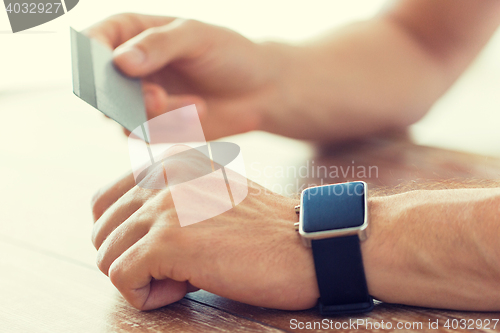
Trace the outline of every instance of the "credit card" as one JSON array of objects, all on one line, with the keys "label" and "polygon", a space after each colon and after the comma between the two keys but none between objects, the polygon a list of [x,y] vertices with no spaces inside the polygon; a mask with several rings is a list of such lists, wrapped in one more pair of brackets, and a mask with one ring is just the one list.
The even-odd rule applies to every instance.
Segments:
[{"label": "credit card", "polygon": [[114,65],[112,59],[112,50],[98,41],[90,38],[70,27],[71,33],[73,88],[75,95],[117,122],[131,132],[142,124],[145,137],[141,138],[148,142],[147,116],[145,108],[141,81],[123,75]]}]

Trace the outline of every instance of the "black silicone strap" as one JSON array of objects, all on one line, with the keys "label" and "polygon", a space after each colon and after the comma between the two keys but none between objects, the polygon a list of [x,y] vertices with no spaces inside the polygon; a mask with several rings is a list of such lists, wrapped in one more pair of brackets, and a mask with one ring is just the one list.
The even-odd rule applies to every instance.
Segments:
[{"label": "black silicone strap", "polygon": [[369,295],[364,271],[359,238],[357,234],[352,236],[336,237],[311,241],[314,260],[318,284],[321,297],[319,301],[319,308],[322,315],[332,315],[367,312],[373,309],[373,299]]}]

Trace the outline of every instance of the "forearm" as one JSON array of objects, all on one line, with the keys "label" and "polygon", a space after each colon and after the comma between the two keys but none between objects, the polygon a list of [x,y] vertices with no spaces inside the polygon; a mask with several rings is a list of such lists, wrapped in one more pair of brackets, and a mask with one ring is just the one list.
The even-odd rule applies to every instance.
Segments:
[{"label": "forearm", "polygon": [[473,189],[430,191],[415,191],[393,196],[371,199],[370,205],[371,223],[371,235],[362,247],[369,289],[373,296],[383,301],[421,306],[467,310],[500,310],[500,248],[497,243],[500,232],[500,189]]},{"label": "forearm", "polygon": [[422,117],[431,106],[452,84],[479,52],[496,28],[500,20],[500,4],[491,1],[471,2],[458,5],[453,1],[443,0],[437,4],[433,1],[410,1],[399,1],[385,13],[365,22],[359,22],[325,34],[317,39],[301,45],[283,45],[277,57],[280,75],[278,79],[282,103],[265,114],[262,129],[297,138],[321,141],[331,141],[366,135],[390,128],[407,126]]},{"label": "forearm", "polygon": [[283,100],[287,101],[285,107],[270,114],[264,123],[266,130],[278,129],[278,134],[320,141],[329,141],[367,135],[387,128],[404,126],[413,122],[423,115],[432,104],[445,90],[437,63],[390,23],[383,20],[374,20],[354,24],[307,45],[289,47],[283,65]]}]

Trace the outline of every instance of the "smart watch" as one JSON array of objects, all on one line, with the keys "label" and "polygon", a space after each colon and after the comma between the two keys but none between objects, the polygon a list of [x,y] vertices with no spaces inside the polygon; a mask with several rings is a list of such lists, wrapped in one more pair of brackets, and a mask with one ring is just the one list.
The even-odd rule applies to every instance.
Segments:
[{"label": "smart watch", "polygon": [[367,183],[360,181],[306,188],[301,195],[300,205],[295,207],[296,211],[299,216],[299,222],[295,224],[304,245],[312,248],[317,279],[320,295],[318,305],[322,315],[335,315],[367,312],[372,310],[374,306],[372,297],[368,293],[361,251],[360,243],[368,238],[367,195]]}]

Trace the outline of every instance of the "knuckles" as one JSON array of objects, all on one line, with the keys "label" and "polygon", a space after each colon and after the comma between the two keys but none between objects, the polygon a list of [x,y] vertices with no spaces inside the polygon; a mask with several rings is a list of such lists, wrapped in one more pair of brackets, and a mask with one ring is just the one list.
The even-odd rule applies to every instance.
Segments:
[{"label": "knuckles", "polygon": [[144,37],[143,36],[143,40],[147,40],[146,41],[150,40],[154,41],[158,39],[158,38],[162,38],[163,31],[162,27],[153,27],[146,30],[142,33]]},{"label": "knuckles", "polygon": [[131,305],[135,308],[139,310],[145,310],[145,305],[147,298],[149,294],[149,289],[145,288],[137,289],[131,289],[126,280],[131,277],[127,277],[127,270],[123,265],[128,265],[118,260],[117,260],[111,264],[108,271],[108,276],[111,282]]},{"label": "knuckles", "polygon": [[199,21],[190,19],[177,18],[167,25],[154,27],[149,28],[142,33],[142,41],[147,44],[151,44],[151,46],[156,47],[159,40],[163,43],[168,44],[171,32],[179,29],[191,32],[199,31],[203,23]]},{"label": "knuckles", "polygon": [[112,15],[103,20],[96,24],[84,30],[84,33],[88,36],[94,38],[98,36],[103,33],[103,29],[114,31],[120,29],[122,25],[130,25],[137,22],[138,18],[138,14],[133,13],[129,12],[124,12],[126,13],[121,13]]},{"label": "knuckles", "polygon": [[106,265],[105,257],[102,251],[98,251],[96,262],[96,264],[100,271],[106,275],[108,275],[109,268],[107,264]]},{"label": "knuckles", "polygon": [[203,25],[203,23],[197,20],[191,19],[180,19],[180,18],[175,21],[178,21],[178,25],[189,29],[196,29],[201,28],[199,27]]},{"label": "knuckles", "polygon": [[94,221],[95,222],[99,219],[102,214],[104,213],[105,207],[103,200],[104,196],[103,195],[103,191],[100,189],[92,196],[91,201],[91,209]]},{"label": "knuckles", "polygon": [[121,13],[115,14],[105,19],[105,21],[116,27],[119,27],[124,24],[131,25],[135,23],[138,23],[138,14],[130,12],[123,12],[125,13]]}]

